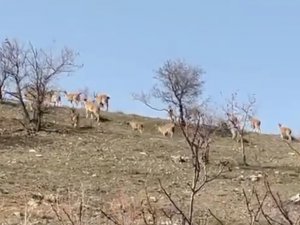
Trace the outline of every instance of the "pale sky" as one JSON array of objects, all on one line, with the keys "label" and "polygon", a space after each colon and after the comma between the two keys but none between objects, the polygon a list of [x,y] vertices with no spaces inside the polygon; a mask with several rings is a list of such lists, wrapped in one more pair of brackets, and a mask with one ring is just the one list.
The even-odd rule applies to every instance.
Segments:
[{"label": "pale sky", "polygon": [[300,0],[250,0],[246,1],[234,0],[212,0],[208,1],[198,0],[183,1],[175,0],[153,0],[149,1],[133,0],[114,1],[88,0],[84,1],[68,0],[28,0],[24,1],[10,0],[0,0],[1,7],[0,20],[0,39],[15,38],[24,42],[30,41],[37,47],[53,47],[57,49],[67,46],[79,52],[78,62],[85,65],[72,76],[59,81],[60,87],[69,91],[77,90],[86,87],[93,91],[110,93],[111,99],[111,110],[153,116],[161,116],[161,114],[149,109],[142,104],[132,100],[131,93],[149,90],[153,84],[154,71],[163,64],[166,60],[180,58],[193,65],[200,66],[205,72],[205,96],[210,96],[216,106],[224,104],[224,98],[234,91],[239,90],[241,96],[245,97],[249,94],[255,94],[258,102],[257,115],[262,121],[262,130],[267,133],[271,132],[278,133],[278,122],[291,127],[296,134],[300,134],[300,107],[297,100],[300,95],[300,62]]}]

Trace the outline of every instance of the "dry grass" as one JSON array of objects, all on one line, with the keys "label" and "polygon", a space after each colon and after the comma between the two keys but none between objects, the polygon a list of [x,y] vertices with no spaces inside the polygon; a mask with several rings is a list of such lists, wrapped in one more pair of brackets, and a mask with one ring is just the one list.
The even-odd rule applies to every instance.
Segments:
[{"label": "dry grass", "polygon": [[[150,195],[155,195],[159,200],[159,208],[170,207],[167,201],[160,191],[157,179],[161,179],[166,189],[170,191],[173,197],[183,204],[189,196],[187,184],[191,177],[189,162],[179,163],[176,159],[180,156],[190,156],[186,144],[176,128],[173,140],[161,136],[157,131],[154,124],[164,124],[164,121],[119,113],[111,113],[103,112],[103,121],[100,127],[84,117],[84,111],[80,109],[81,119],[80,129],[73,128],[68,118],[70,109],[62,108],[52,108],[50,113],[46,117],[49,131],[54,128],[59,132],[40,132],[37,136],[27,137],[24,132],[20,130],[20,125],[14,118],[20,117],[18,106],[11,104],[1,104],[0,108],[1,112],[0,119],[0,188],[1,198],[0,221],[4,224],[13,224],[24,223],[24,213],[25,207],[32,198],[32,193],[39,193],[43,196],[54,195],[60,196],[60,202],[71,213],[73,209],[77,209],[83,186],[86,200],[88,219],[85,224],[97,224],[107,222],[104,218],[100,216],[97,208],[105,206],[112,211],[116,211],[117,203],[107,207],[108,202],[122,201],[133,212],[128,214],[125,220],[135,220],[137,216],[141,216],[138,202],[145,198],[144,190],[146,185]],[[233,142],[230,137],[216,137],[212,144],[210,172],[217,171],[218,163],[222,160],[229,160],[232,170],[224,173],[220,178],[209,184],[196,199],[197,211],[199,215],[207,208],[211,208],[216,215],[230,224],[244,224],[247,219],[247,212],[243,198],[242,187],[249,191],[253,182],[246,178],[261,171],[267,173],[273,189],[280,192],[284,199],[299,192],[299,155],[292,155],[293,151],[289,149],[285,143],[281,141],[279,135],[265,135],[252,134],[244,136],[250,141],[246,149],[250,166],[243,167],[238,143]],[[57,218],[51,209],[51,203],[44,202],[30,207],[28,224],[38,221],[48,224],[60,224]],[[124,122],[135,118],[144,123],[145,129],[143,134],[131,131]],[[295,149],[300,149],[299,143],[293,143]],[[70,192],[76,196],[71,201]],[[260,186],[260,180],[256,185]]]}]

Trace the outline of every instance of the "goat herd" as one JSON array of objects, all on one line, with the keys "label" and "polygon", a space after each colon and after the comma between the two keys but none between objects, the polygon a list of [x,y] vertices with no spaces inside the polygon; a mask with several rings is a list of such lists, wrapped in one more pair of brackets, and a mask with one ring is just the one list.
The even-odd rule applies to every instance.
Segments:
[{"label": "goat herd", "polygon": [[[46,106],[54,105],[53,106],[61,106],[61,97],[60,93],[62,92],[66,98],[67,101],[72,104],[71,113],[71,123],[75,128],[79,126],[79,121],[80,117],[79,114],[74,107],[75,103],[77,107],[80,103],[84,106],[86,113],[86,118],[96,119],[99,126],[100,122],[100,108],[104,108],[107,112],[109,108],[110,95],[101,93],[97,94],[94,94],[94,99],[89,101],[85,95],[82,99],[83,92],[76,92],[58,91],[50,90],[46,95],[43,104]],[[169,108],[168,111],[168,116],[171,122],[168,123],[161,126],[155,125],[158,131],[165,136],[169,136],[172,138],[175,131],[175,125],[176,117],[173,109]],[[240,122],[238,118],[232,114],[226,113],[228,118],[227,123],[232,135],[232,139],[236,138],[239,132],[240,126]],[[287,139],[292,142],[292,130],[288,127],[284,127],[279,122],[280,135],[282,139]],[[249,116],[250,125],[254,132],[258,132],[261,133],[261,122],[259,119]],[[24,94],[25,100],[29,101],[29,107],[32,111],[34,106],[34,101],[33,96],[35,96],[32,89],[28,88]],[[128,125],[134,130],[143,133],[144,128],[144,124],[140,122],[136,121],[132,121],[125,123]]]},{"label": "goat herd", "polygon": [[[237,117],[232,114],[227,113],[228,119],[229,124],[228,124],[232,134],[232,139],[234,139],[236,138],[238,134],[238,130],[241,129],[240,126],[240,122]],[[278,126],[280,130],[280,135],[281,139],[286,139],[286,138],[290,141],[292,141],[292,131],[289,127],[285,127],[281,125],[283,124],[278,123]],[[251,116],[248,116],[248,118],[250,122],[251,127],[254,132],[258,132],[261,133],[261,121],[258,119]]]},{"label": "goat herd", "polygon": [[[87,96],[82,96],[85,95],[81,92],[75,92],[59,91],[51,90],[46,93],[43,103],[44,107],[55,106],[61,106],[62,97],[60,93],[63,93],[63,95],[66,99],[72,106],[71,111],[71,115],[70,115],[72,126],[76,128],[79,127],[80,117],[79,113],[74,106],[74,105],[78,106],[80,103],[85,109],[86,118],[91,118],[93,121],[95,118],[99,126],[100,124],[100,114],[101,108],[105,108],[106,112],[109,108],[110,95],[104,93],[94,94],[94,100],[88,100]],[[169,136],[168,135],[172,138],[175,130],[175,124],[173,121],[170,123],[168,123],[162,126],[155,125],[159,132],[165,136]],[[24,99],[28,102],[30,111],[32,111],[34,107],[34,103],[35,103],[34,99],[36,95],[34,93],[34,89],[30,88],[26,88],[24,95]],[[138,131],[143,134],[144,128],[144,124],[140,122],[136,121],[130,121],[125,123],[130,126],[134,131]]]}]

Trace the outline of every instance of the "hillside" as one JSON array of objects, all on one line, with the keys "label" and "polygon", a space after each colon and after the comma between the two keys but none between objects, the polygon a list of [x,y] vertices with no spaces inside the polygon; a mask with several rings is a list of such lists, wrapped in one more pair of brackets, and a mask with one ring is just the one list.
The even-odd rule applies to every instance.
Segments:
[{"label": "hillside", "polygon": [[[181,156],[186,157],[190,156],[184,140],[177,130],[172,140],[163,136],[156,131],[154,125],[165,121],[118,113],[102,113],[105,119],[99,127],[83,117],[85,112],[81,109],[81,129],[71,128],[68,116],[71,109],[65,108],[52,108],[50,114],[46,115],[47,125],[51,128],[56,128],[60,132],[40,132],[37,136],[29,137],[19,130],[21,126],[14,118],[20,117],[19,106],[11,104],[2,104],[0,118],[0,193],[1,199],[0,222],[4,224],[19,224],[27,219],[31,224],[60,224],[50,204],[38,204],[36,199],[40,196],[60,196],[60,204],[66,207],[69,211],[78,209],[79,198],[84,190],[85,204],[89,206],[85,224],[101,224],[104,220],[97,209],[101,206],[121,199],[127,204],[132,201],[130,197],[134,197],[134,201],[139,207],[141,199],[145,198],[145,185],[150,195],[158,199],[158,207],[169,207],[166,199],[160,191],[157,178],[161,179],[166,189],[176,197],[186,199],[189,195],[187,184],[191,178],[190,162],[179,163],[176,157]],[[240,165],[241,157],[237,144],[228,137],[216,137],[212,145],[210,171],[217,171],[219,160],[229,160],[232,167],[231,171],[226,170],[221,177],[209,184],[205,188],[197,198],[197,210],[203,210],[209,208],[224,221],[231,221],[231,224],[244,224],[247,220],[247,211],[242,194],[242,187],[249,191],[253,182],[247,179],[243,180],[237,179],[241,174],[245,177],[263,171],[267,173],[273,189],[281,194],[282,198],[285,199],[299,192],[300,181],[299,176],[299,158],[280,140],[279,136],[250,134],[246,138],[250,141],[247,150],[250,166],[244,167]],[[132,131],[125,123],[133,118],[144,121],[146,131],[142,134]],[[299,143],[294,143],[295,148],[300,149]],[[262,183],[258,181],[256,185],[261,188]]]}]

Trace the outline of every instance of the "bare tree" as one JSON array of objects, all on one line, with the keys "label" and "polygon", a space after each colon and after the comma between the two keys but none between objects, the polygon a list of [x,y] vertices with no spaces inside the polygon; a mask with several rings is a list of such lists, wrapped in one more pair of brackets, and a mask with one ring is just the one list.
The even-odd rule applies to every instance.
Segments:
[{"label": "bare tree", "polygon": [[185,106],[192,105],[199,100],[199,97],[202,93],[202,88],[204,84],[202,77],[204,72],[201,68],[190,65],[186,63],[182,60],[169,60],[164,63],[164,65],[157,70],[154,79],[158,82],[152,89],[150,94],[146,94],[142,92],[141,94],[134,94],[134,98],[142,102],[146,105],[152,109],[159,111],[167,111],[168,113],[168,108],[161,109],[154,107],[150,104],[150,99],[153,97],[160,100],[164,104],[176,109],[179,111],[179,119],[184,125],[184,110]]},{"label": "bare tree", "polygon": [[229,125],[231,130],[233,134],[233,138],[238,138],[239,143],[240,141],[243,160],[244,165],[248,165],[247,161],[244,135],[245,137],[245,129],[250,117],[253,113],[254,107],[255,107],[256,99],[253,95],[248,97],[248,101],[245,103],[240,103],[237,98],[238,97],[238,93],[236,92],[231,95],[231,98],[227,100],[227,104],[223,111],[225,111],[228,118]]},{"label": "bare tree", "polygon": [[7,95],[8,94],[14,97],[19,101],[21,106],[23,110],[23,120],[24,126],[29,125],[30,121],[30,115],[26,107],[24,99],[22,94],[28,83],[28,79],[27,66],[26,62],[27,58],[28,50],[25,49],[24,46],[19,43],[15,40],[11,40],[6,39],[2,44],[0,51],[0,58],[3,66],[3,70],[9,77],[12,81],[13,87],[16,89],[13,91],[7,91]]},{"label": "bare tree", "polygon": [[157,85],[154,86],[153,91],[153,96],[159,99],[164,103],[169,105],[170,104],[179,110],[179,120],[184,123],[184,107],[192,104],[196,102],[202,93],[202,87],[204,83],[202,76],[204,72],[201,68],[190,65],[185,63],[184,61],[178,60],[173,61],[169,60],[158,70],[154,79],[158,81]]},{"label": "bare tree", "polygon": [[167,61],[157,72],[155,78],[158,82],[153,88],[151,94],[147,94],[143,93],[139,95],[134,95],[135,99],[140,101],[149,107],[155,110],[161,110],[150,103],[151,97],[158,99],[167,106],[171,106],[178,111],[179,125],[180,130],[184,137],[188,145],[192,160],[193,171],[191,181],[188,185],[191,191],[188,209],[188,212],[185,212],[182,207],[180,207],[167,191],[159,180],[159,182],[162,190],[169,200],[181,215],[182,216],[183,224],[194,224],[195,197],[202,189],[206,184],[212,181],[222,173],[224,167],[222,164],[217,173],[211,176],[208,175],[207,165],[209,162],[209,153],[210,145],[216,128],[207,124],[212,124],[211,120],[205,112],[204,109],[204,101],[199,104],[204,82],[202,79],[203,70],[199,68],[189,65],[182,61],[177,60],[175,61]]},{"label": "bare tree", "polygon": [[[15,89],[15,91],[7,92],[18,99],[22,107],[24,115],[24,119],[23,123],[26,128],[28,124],[33,124],[35,132],[41,130],[42,120],[45,110],[44,102],[47,94],[50,89],[52,82],[56,80],[60,76],[64,74],[68,74],[78,68],[79,66],[74,63],[77,55],[74,51],[68,48],[63,48],[60,53],[55,57],[51,51],[35,48],[31,43],[27,46],[21,45],[15,40],[7,40],[3,44],[1,51],[0,50],[1,58],[6,61],[5,71],[13,81]],[[33,114],[31,117],[24,102],[23,92],[25,89],[32,100],[33,110]]]}]

